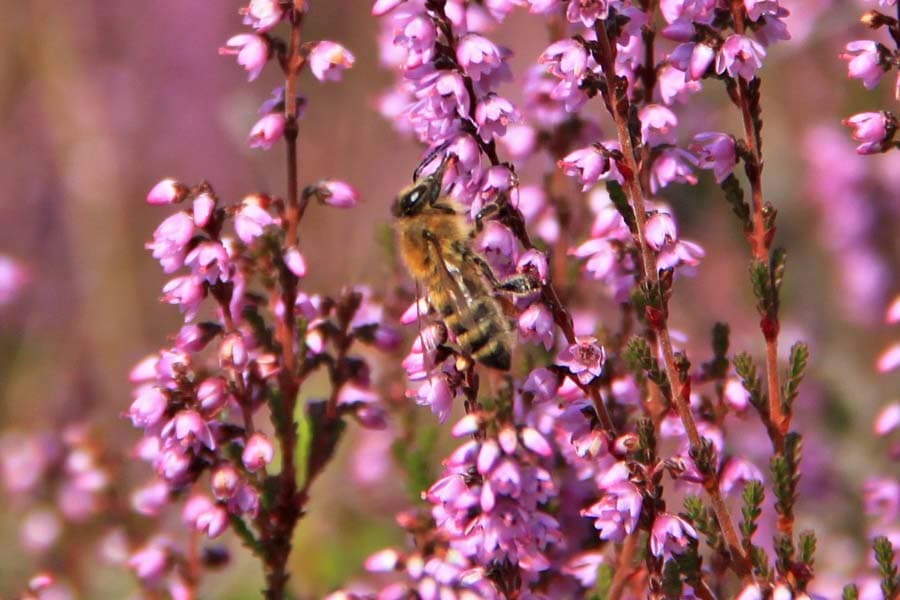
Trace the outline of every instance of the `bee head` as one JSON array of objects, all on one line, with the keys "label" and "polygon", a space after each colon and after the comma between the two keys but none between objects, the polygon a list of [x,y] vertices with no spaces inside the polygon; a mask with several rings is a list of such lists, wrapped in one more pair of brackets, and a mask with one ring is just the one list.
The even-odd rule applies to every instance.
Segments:
[{"label": "bee head", "polygon": [[434,173],[419,179],[413,184],[401,192],[396,199],[392,207],[392,214],[396,217],[407,217],[414,216],[435,203],[441,195],[445,166],[444,164]]}]

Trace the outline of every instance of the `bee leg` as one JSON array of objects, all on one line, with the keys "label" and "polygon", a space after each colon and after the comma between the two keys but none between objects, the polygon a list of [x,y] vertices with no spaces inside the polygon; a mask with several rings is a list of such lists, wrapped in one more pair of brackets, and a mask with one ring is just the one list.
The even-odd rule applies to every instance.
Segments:
[{"label": "bee leg", "polygon": [[495,290],[514,295],[526,295],[541,290],[541,285],[540,281],[528,274],[516,274],[502,280],[498,279],[490,266],[485,259],[473,252],[469,251],[465,253],[466,260],[472,260],[479,268],[485,277]]},{"label": "bee leg", "polygon": [[475,228],[474,233],[480,233],[483,228],[485,220],[496,216],[500,211],[499,205],[493,202],[483,207],[477,214],[475,217]]}]

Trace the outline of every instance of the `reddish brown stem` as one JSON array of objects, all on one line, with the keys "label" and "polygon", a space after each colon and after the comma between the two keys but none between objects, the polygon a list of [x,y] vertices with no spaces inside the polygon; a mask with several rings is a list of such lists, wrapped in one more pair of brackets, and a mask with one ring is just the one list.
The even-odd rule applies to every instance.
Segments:
[{"label": "reddish brown stem", "polygon": [[[607,101],[617,128],[618,138],[626,167],[625,180],[625,190],[630,200],[636,223],[635,242],[639,249],[643,274],[646,279],[655,284],[659,284],[659,275],[653,251],[645,241],[644,232],[646,224],[646,204],[639,180],[641,170],[636,158],[628,125],[628,99],[615,74],[615,54],[603,21],[598,21],[595,27],[600,49],[599,58],[606,82]],[[673,345],[664,315],[654,328],[659,347],[663,355],[666,374],[675,407],[686,430],[692,448],[702,448],[702,440],[691,412],[687,391],[690,386],[682,378],[676,366]],[[719,490],[718,475],[714,473],[709,476],[709,483],[704,486],[711,500],[713,509],[732,558],[734,570],[743,577],[749,577],[750,571],[747,560],[729,512]]]},{"label": "reddish brown stem", "polygon": [[[761,177],[763,166],[759,133],[756,128],[750,104],[748,82],[738,77],[738,100],[744,126],[745,140],[753,162],[746,170],[751,188],[752,208],[752,230],[748,235],[748,240],[754,260],[768,263],[770,258],[771,234],[767,228],[764,214],[765,206],[762,195],[762,184]],[[770,427],[768,428],[776,453],[784,453],[784,439],[790,427],[790,415],[786,414],[782,405],[780,377],[778,370],[778,322],[776,314],[773,324],[771,318],[764,317],[761,327],[766,341],[766,361]],[[741,0],[732,0],[732,14],[736,33],[742,34],[745,27],[745,8]]]}]

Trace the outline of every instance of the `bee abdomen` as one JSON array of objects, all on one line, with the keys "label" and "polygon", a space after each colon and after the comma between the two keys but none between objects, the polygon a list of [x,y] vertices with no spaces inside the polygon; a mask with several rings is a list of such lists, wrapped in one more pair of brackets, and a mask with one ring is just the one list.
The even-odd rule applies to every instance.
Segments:
[{"label": "bee abdomen", "polygon": [[[507,338],[507,327],[503,316],[498,307],[490,300],[480,299],[475,301],[469,310],[456,322],[467,321],[473,325],[461,333],[456,333],[460,347],[478,361],[487,366],[501,370],[509,370],[511,361],[510,350]],[[449,321],[447,327],[452,327]]]}]

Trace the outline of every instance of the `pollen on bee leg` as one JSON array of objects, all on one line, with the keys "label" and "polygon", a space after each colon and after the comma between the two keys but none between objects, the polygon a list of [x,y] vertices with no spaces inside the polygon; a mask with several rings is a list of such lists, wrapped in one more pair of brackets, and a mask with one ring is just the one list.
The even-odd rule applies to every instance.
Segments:
[{"label": "pollen on bee leg", "polygon": [[474,366],[474,362],[469,357],[459,354],[456,356],[455,367],[458,372],[464,372],[470,369]]}]

